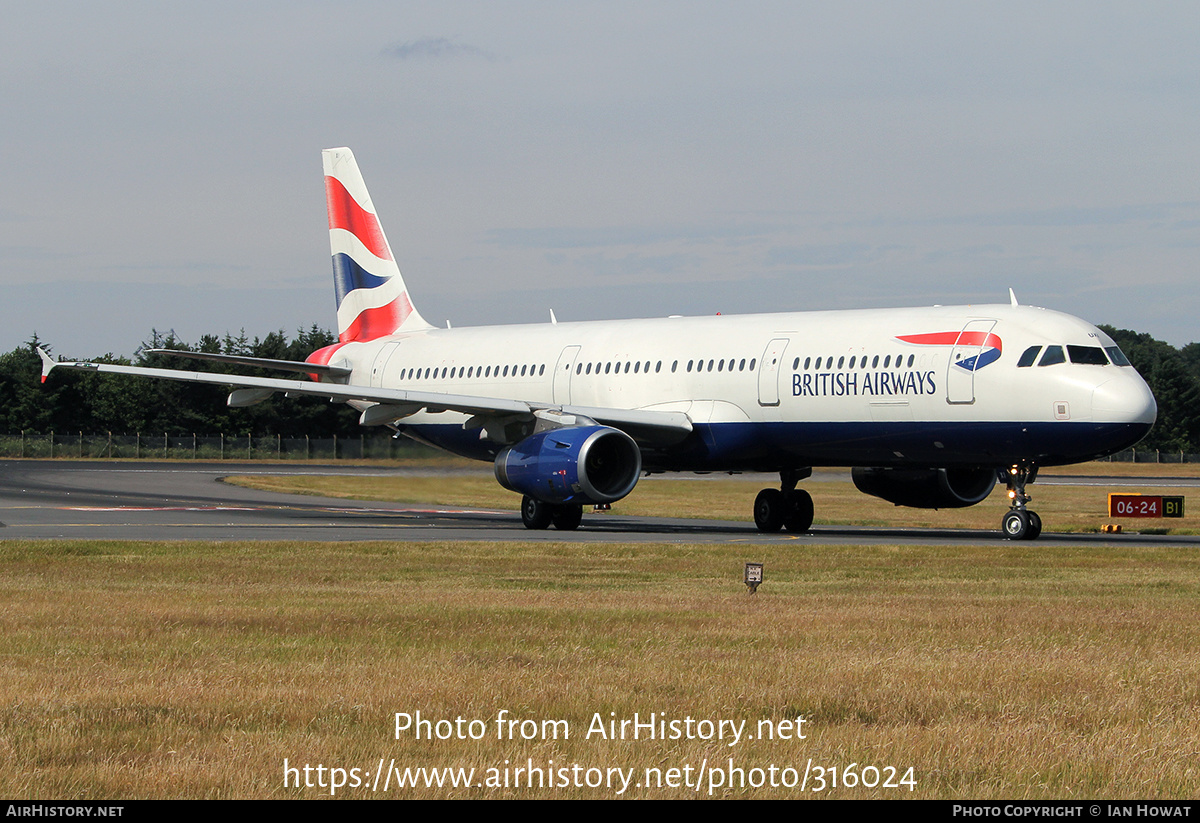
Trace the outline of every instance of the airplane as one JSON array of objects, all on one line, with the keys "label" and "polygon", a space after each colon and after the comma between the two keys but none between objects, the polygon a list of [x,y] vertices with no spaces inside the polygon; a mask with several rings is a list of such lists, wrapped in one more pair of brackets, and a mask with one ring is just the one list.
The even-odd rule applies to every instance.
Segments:
[{"label": "airplane", "polygon": [[1008,304],[567,322],[498,326],[437,329],[421,316],[410,296],[354,156],[347,147],[322,152],[337,309],[338,341],[298,362],[168,350],[163,355],[297,372],[309,379],[286,379],[54,360],[43,351],[43,382],[55,367],[230,386],[229,406],[259,403],[276,393],[322,397],[354,406],[363,426],[381,426],[453,453],[492,462],[499,484],[522,495],[521,518],[528,529],[579,528],[584,505],[606,506],[629,495],[643,474],[666,472],[778,472],[781,485],[759,491],[751,511],[761,532],[808,532],[815,516],[812,497],[797,485],[817,467],[848,467],[858,490],[904,507],[953,508],[979,504],[1003,481],[1010,501],[1000,529],[1007,539],[1035,539],[1042,531],[1041,517],[1026,505],[1039,468],[1088,461],[1126,449],[1146,435],[1156,419],[1156,401],[1147,385],[1110,336],[1080,318],[1019,303],[1010,289]]}]

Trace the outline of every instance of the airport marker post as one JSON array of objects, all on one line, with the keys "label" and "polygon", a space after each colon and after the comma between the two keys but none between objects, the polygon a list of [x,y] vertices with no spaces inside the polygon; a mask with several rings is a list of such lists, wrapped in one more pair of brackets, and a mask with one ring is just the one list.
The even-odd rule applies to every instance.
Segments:
[{"label": "airport marker post", "polygon": [[756,593],[756,589],[763,581],[763,563],[747,562],[744,565],[744,582],[748,589],[748,593],[752,595]]}]

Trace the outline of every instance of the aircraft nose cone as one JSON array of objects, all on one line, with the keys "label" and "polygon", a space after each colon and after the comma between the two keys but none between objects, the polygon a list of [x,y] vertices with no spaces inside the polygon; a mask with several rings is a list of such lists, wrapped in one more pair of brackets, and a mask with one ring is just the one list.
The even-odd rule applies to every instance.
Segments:
[{"label": "aircraft nose cone", "polygon": [[1137,375],[1133,374],[1111,379],[1094,388],[1092,403],[1093,418],[1099,422],[1137,423],[1149,426],[1155,422],[1157,411],[1156,401],[1147,384]]}]

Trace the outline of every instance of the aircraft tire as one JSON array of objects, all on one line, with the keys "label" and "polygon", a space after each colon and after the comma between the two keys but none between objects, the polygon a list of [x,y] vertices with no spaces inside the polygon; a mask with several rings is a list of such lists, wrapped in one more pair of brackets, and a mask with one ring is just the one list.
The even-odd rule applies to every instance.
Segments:
[{"label": "aircraft tire", "polygon": [[1026,512],[1014,509],[1005,514],[1002,520],[1002,530],[1006,539],[1013,540],[1019,540],[1026,539],[1030,531],[1030,519]]},{"label": "aircraft tire", "polygon": [[1025,539],[1030,540],[1038,539],[1042,531],[1042,522],[1040,516],[1035,512],[1031,511],[1027,511],[1030,527],[1026,535]]},{"label": "aircraft tire", "polygon": [[811,496],[805,489],[795,489],[786,496],[786,512],[783,522],[783,527],[788,531],[794,533],[805,533],[810,530],[814,516],[814,506]]},{"label": "aircraft tire", "polygon": [[543,530],[549,528],[553,517],[553,507],[549,504],[525,494],[522,499],[521,510],[522,521],[525,527],[532,530]]},{"label": "aircraft tire", "polygon": [[777,489],[770,488],[761,490],[756,498],[753,511],[755,523],[759,531],[769,533],[779,531],[784,524],[785,514],[785,501],[782,492]]},{"label": "aircraft tire", "polygon": [[561,530],[573,530],[578,529],[582,520],[583,510],[581,505],[564,504],[553,508],[552,521],[556,529]]}]

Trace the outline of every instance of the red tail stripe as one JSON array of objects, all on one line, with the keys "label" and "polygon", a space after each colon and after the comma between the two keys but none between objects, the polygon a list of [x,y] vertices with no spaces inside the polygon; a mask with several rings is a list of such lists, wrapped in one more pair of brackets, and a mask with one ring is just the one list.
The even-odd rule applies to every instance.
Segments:
[{"label": "red tail stripe", "polygon": [[358,315],[348,328],[339,334],[340,342],[367,341],[392,334],[398,329],[412,312],[412,306],[406,293],[391,302],[381,307],[365,309]]},{"label": "red tail stripe", "polygon": [[[336,351],[342,347],[343,343],[339,343],[324,347],[313,352],[304,360],[306,362],[323,365],[327,365]],[[315,382],[320,382],[320,375],[310,372],[309,377]]]},{"label": "red tail stripe", "polygon": [[382,229],[377,216],[363,209],[354,199],[340,181],[333,177],[325,176],[329,229],[345,229],[356,237],[378,258],[392,260]]}]

